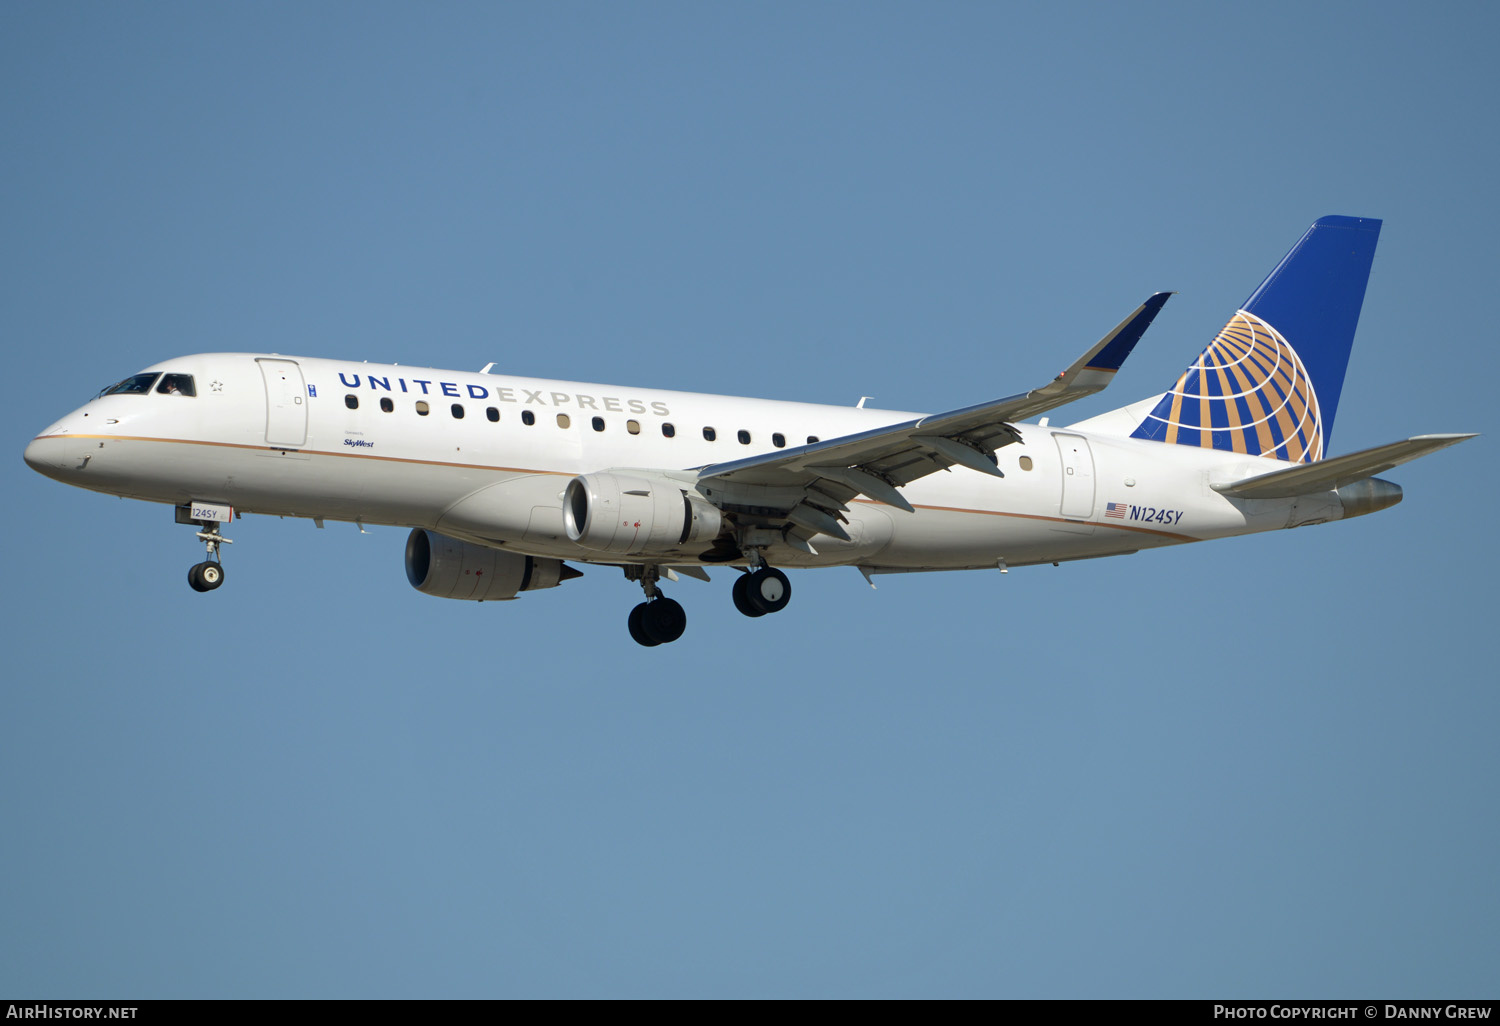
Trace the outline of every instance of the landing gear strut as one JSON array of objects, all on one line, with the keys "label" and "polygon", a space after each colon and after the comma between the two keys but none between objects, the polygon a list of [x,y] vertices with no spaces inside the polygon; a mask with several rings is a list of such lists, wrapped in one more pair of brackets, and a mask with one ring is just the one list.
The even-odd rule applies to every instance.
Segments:
[{"label": "landing gear strut", "polygon": [[222,585],[225,576],[220,556],[220,548],[222,544],[232,544],[232,540],[223,537],[217,522],[208,522],[204,529],[197,531],[197,537],[206,544],[208,559],[191,567],[188,573],[188,582],[195,591],[204,592],[215,590]]},{"label": "landing gear strut", "polygon": [[626,578],[639,582],[647,599],[633,608],[629,614],[628,627],[631,637],[642,646],[651,647],[676,641],[684,632],[686,625],[685,611],[679,603],[666,597],[657,586],[660,572],[657,566],[626,566],[624,570]]}]

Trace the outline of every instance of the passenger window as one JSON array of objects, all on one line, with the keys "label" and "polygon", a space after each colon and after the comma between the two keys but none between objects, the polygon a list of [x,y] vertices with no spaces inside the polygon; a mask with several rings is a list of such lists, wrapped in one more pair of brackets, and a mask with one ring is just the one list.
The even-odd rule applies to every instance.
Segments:
[{"label": "passenger window", "polygon": [[535,416],[532,410],[523,410],[521,414],[522,423],[528,426],[534,425],[535,421]]},{"label": "passenger window", "polygon": [[785,446],[785,437],[782,433],[776,432],[772,436],[773,445],[778,448],[781,448]]},{"label": "passenger window", "polygon": [[425,400],[420,400],[415,403],[415,409],[419,416],[427,416],[429,412],[429,405]]},{"label": "passenger window", "polygon": [[737,432],[738,441],[742,444],[748,445],[751,441],[751,437],[750,432],[742,429]]},{"label": "passenger window", "polygon": [[819,437],[814,435],[808,435],[807,438],[807,444],[814,444],[819,441]]},{"label": "passenger window", "polygon": [[494,407],[490,407],[486,408],[487,419],[491,422],[498,422],[500,419],[500,413],[498,409]]},{"label": "passenger window", "polygon": [[357,410],[359,405],[359,401],[357,396],[353,394],[347,394],[344,400],[346,407],[351,410]]},{"label": "passenger window", "polygon": [[463,419],[465,412],[464,407],[460,404],[452,404],[450,408],[454,419]]},{"label": "passenger window", "polygon": [[627,427],[627,432],[632,435],[638,435],[641,429],[639,421],[634,420],[628,420],[626,425]]},{"label": "passenger window", "polygon": [[597,416],[592,418],[592,427],[595,432],[603,432],[605,429],[605,422],[603,418]]},{"label": "passenger window", "polygon": [[160,384],[157,389],[157,393],[187,396],[195,396],[195,389],[192,375],[167,373],[163,376]]},{"label": "passenger window", "polygon": [[394,406],[392,399],[388,397],[382,397],[380,400],[380,407],[382,411],[388,413],[393,412]]},{"label": "passenger window", "polygon": [[675,436],[675,428],[673,424],[669,422],[664,422],[661,427],[662,433],[664,437],[671,438]]},{"label": "passenger window", "polygon": [[156,373],[146,373],[132,376],[102,390],[98,397],[120,394],[144,394],[149,393],[158,376]]},{"label": "passenger window", "polygon": [[1029,471],[1033,469],[1033,461],[1031,457],[1027,456],[1021,456],[1018,461],[1020,468],[1024,471]]},{"label": "passenger window", "polygon": [[564,413],[559,413],[556,418],[558,427],[565,429],[569,428],[571,424],[571,419],[569,415]]},{"label": "passenger window", "polygon": [[705,440],[712,441],[716,440],[716,430],[712,427],[703,427],[703,436]]}]

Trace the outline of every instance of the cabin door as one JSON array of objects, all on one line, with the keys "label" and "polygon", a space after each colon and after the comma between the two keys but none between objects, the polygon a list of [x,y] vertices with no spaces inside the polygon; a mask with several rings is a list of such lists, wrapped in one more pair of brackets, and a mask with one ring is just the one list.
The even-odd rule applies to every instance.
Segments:
[{"label": "cabin door", "polygon": [[267,422],[266,441],[272,445],[299,449],[307,441],[307,400],[305,384],[299,366],[295,361],[279,359],[257,359],[265,382],[267,397]]}]

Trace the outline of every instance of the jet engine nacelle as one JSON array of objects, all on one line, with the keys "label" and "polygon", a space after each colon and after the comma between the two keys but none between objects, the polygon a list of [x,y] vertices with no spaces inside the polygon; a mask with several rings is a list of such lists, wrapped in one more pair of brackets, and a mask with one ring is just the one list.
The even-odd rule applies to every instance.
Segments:
[{"label": "jet engine nacelle", "polygon": [[406,573],[412,586],[425,594],[448,598],[480,601],[514,599],[520,592],[554,587],[565,580],[581,576],[581,572],[556,559],[538,558],[465,542],[431,531],[417,528],[409,535],[405,553]]},{"label": "jet engine nacelle", "polygon": [[687,548],[710,544],[720,531],[723,516],[712,503],[677,482],[665,478],[627,473],[593,473],[572,478],[565,492],[563,506],[564,525],[569,538],[580,545],[599,552],[624,555],[653,554],[665,555]]}]

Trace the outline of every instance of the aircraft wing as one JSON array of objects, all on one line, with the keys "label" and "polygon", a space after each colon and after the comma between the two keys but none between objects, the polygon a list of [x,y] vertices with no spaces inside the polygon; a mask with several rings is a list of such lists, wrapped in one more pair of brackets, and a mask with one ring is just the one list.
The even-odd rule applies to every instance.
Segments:
[{"label": "aircraft wing", "polygon": [[[994,461],[993,452],[1017,439],[1011,424],[1105,389],[1172,292],[1154,294],[1049,384],[1022,394],[807,445],[699,468],[698,483],[707,493],[716,488],[745,496],[760,488],[764,500],[745,504],[760,506],[789,506],[784,518],[808,529],[847,538],[830,511],[847,511],[846,501],[859,494],[907,511],[913,509],[897,489],[924,476],[957,465],[1003,477]],[[806,489],[805,498],[793,501],[797,489]],[[773,492],[782,499],[779,503],[769,498]]]},{"label": "aircraft wing", "polygon": [[1341,456],[1270,472],[1237,482],[1211,485],[1216,492],[1233,497],[1256,499],[1290,497],[1335,489],[1377,474],[1430,453],[1472,438],[1475,434],[1433,434],[1423,435]]}]

